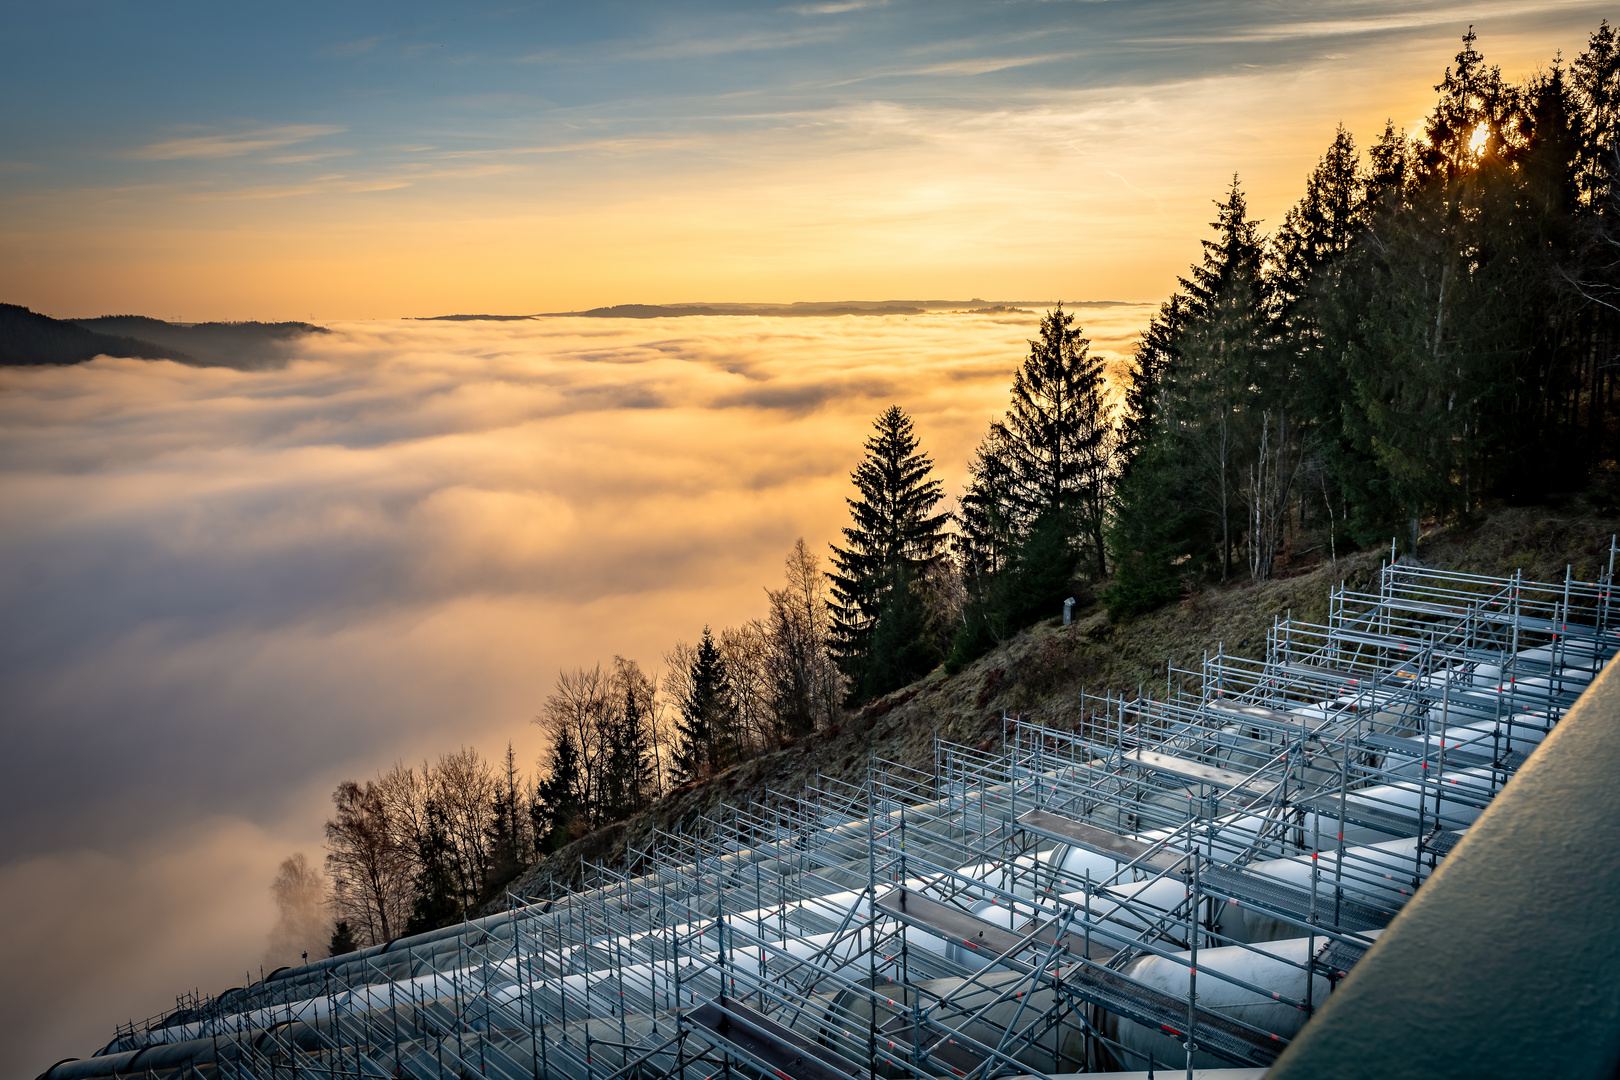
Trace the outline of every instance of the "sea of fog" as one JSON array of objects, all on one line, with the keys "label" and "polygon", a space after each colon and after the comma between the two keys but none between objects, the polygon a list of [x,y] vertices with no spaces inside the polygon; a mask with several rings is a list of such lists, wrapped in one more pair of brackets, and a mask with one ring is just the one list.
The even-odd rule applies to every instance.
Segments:
[{"label": "sea of fog", "polygon": [[[63,1055],[87,1055],[110,1038],[113,1023],[170,1008],[181,991],[217,992],[260,970],[274,913],[268,888],[280,859],[297,850],[319,863],[329,792],[338,781],[471,744],[492,757],[510,740],[527,767],[543,748],[531,720],[562,668],[628,656],[654,671],[673,642],[758,615],[797,536],[822,553],[847,518],[848,478],[874,415],[893,402],[909,410],[953,497],[989,420],[999,415],[1039,314],[935,314],[891,317],[697,317],[642,320],[560,318],[515,322],[354,322],[308,338],[283,370],[253,372],[105,358],[70,368],[0,369],[0,696],[6,751],[0,755],[0,1074],[33,1075]],[[1152,308],[1135,305],[1075,309],[1099,353],[1125,355]]]}]

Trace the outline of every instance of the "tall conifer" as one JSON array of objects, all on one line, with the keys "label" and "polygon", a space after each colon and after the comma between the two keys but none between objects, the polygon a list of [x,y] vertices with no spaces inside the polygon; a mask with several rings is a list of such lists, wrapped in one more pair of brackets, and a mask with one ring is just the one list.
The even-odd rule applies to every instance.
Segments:
[{"label": "tall conifer", "polygon": [[684,780],[691,781],[711,775],[735,762],[734,715],[726,666],[710,628],[706,626],[690,667],[686,696],[678,703],[676,767]]},{"label": "tall conifer", "polygon": [[1042,319],[1038,338],[1030,341],[1030,352],[1015,375],[1005,424],[1011,455],[1014,506],[1026,528],[1045,515],[1055,516],[1087,552],[1095,575],[1100,578],[1107,572],[1103,528],[1112,467],[1111,420],[1104,393],[1102,360],[1091,355],[1081,327],[1059,304]]},{"label": "tall conifer", "polygon": [[939,557],[945,545],[948,514],[934,512],[943,496],[941,482],[932,476],[933,460],[920,450],[912,419],[898,406],[891,406],[874,421],[875,433],[865,441],[865,457],[851,474],[859,497],[847,500],[854,521],[842,530],[846,547],[832,547],[831,602],[833,652],[857,696],[863,695],[867,685],[866,670],[872,655],[873,635],[894,589],[913,580],[921,569]]}]

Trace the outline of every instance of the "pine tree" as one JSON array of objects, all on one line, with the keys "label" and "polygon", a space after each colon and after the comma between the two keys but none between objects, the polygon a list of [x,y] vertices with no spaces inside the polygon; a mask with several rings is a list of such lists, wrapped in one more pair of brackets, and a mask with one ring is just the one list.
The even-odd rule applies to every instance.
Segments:
[{"label": "pine tree", "polygon": [[415,876],[416,894],[411,916],[405,927],[405,934],[415,934],[447,925],[461,915],[462,907],[458,900],[461,890],[457,879],[446,811],[434,800],[429,800],[425,807],[424,826],[416,839],[417,871]]},{"label": "pine tree", "polygon": [[905,686],[931,671],[942,660],[942,652],[928,625],[927,611],[917,588],[918,583],[910,569],[903,564],[897,572],[872,636],[871,654],[865,668],[861,697],[876,698]]},{"label": "pine tree", "polygon": [[522,809],[522,793],[519,786],[513,746],[509,741],[499,785],[495,794],[495,810],[489,845],[490,863],[484,899],[491,898],[522,869],[527,854]]},{"label": "pine tree", "polygon": [[572,729],[563,726],[557,733],[549,753],[544,778],[537,781],[531,803],[531,818],[534,822],[536,847],[544,845],[547,850],[555,850],[568,840],[570,828],[584,813],[586,797],[580,756]]},{"label": "pine tree", "polygon": [[1030,352],[1015,376],[1005,426],[1011,451],[1013,504],[1026,528],[1047,514],[1067,522],[1072,535],[1088,548],[1097,578],[1106,574],[1106,555],[1102,532],[1111,476],[1110,416],[1104,396],[1102,361],[1089,355],[1089,342],[1073,318],[1058,305],[1043,318],[1038,338],[1030,341]]},{"label": "pine tree", "polygon": [[340,920],[335,924],[329,945],[329,956],[341,956],[358,950],[360,947],[347,920]]},{"label": "pine tree", "polygon": [[706,625],[689,672],[687,695],[679,703],[679,717],[676,723],[678,744],[674,755],[677,770],[685,781],[704,779],[735,762],[734,720],[726,667],[710,628]]},{"label": "pine tree", "polygon": [[644,807],[653,781],[649,731],[654,706],[652,685],[635,662],[616,656],[611,681],[617,705],[605,717],[603,780],[601,793],[604,815],[610,821],[621,820]]},{"label": "pine tree", "polygon": [[851,474],[860,498],[848,500],[854,523],[842,530],[847,547],[833,547],[831,580],[832,650],[857,697],[866,685],[866,669],[872,654],[872,639],[879,619],[902,575],[915,576],[921,568],[939,557],[945,545],[947,514],[933,512],[942,497],[941,482],[931,476],[933,461],[920,451],[912,420],[899,406],[891,406],[874,421],[875,434],[865,442],[865,457]]},{"label": "pine tree", "polygon": [[1259,438],[1260,419],[1266,406],[1289,393],[1287,369],[1275,369],[1267,284],[1262,271],[1263,249],[1256,222],[1248,217],[1246,201],[1236,175],[1224,201],[1216,202],[1215,238],[1203,240],[1204,258],[1180,284],[1188,297],[1189,314],[1176,338],[1179,361],[1171,384],[1172,429],[1190,478],[1197,477],[1194,497],[1207,516],[1218,546],[1220,578],[1227,579],[1242,526],[1242,485]]}]

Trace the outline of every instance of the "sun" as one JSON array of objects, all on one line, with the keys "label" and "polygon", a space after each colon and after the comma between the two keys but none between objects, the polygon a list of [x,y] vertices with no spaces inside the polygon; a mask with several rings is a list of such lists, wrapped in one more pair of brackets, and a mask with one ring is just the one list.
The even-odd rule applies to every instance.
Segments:
[{"label": "sun", "polygon": [[1480,123],[1474,130],[1470,138],[1469,145],[1470,152],[1477,155],[1482,151],[1489,136],[1488,126]]}]

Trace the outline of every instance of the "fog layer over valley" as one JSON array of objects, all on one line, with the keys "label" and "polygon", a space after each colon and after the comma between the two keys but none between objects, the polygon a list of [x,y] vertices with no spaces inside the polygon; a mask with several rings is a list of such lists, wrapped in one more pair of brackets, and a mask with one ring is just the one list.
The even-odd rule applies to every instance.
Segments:
[{"label": "fog layer over valley", "polygon": [[[7,629],[0,651],[9,750],[0,761],[0,887],[8,973],[0,1009],[0,1070],[9,1074],[101,1046],[112,1020],[159,1012],[181,987],[217,993],[264,959],[277,914],[269,886],[293,851],[321,866],[321,827],[335,782],[472,744],[492,758],[512,739],[526,769],[543,747],[532,724],[561,669],[626,655],[653,671],[673,641],[758,615],[797,536],[821,554],[847,516],[848,475],[880,409],[902,402],[953,495],[988,420],[1004,410],[1010,373],[1027,351],[1038,312],[901,316],[338,323],[301,341],[285,368],[261,372],[109,358],[71,367],[0,369],[0,597]],[[1148,305],[1076,309],[1096,352],[1118,358],[1148,319]]]}]

